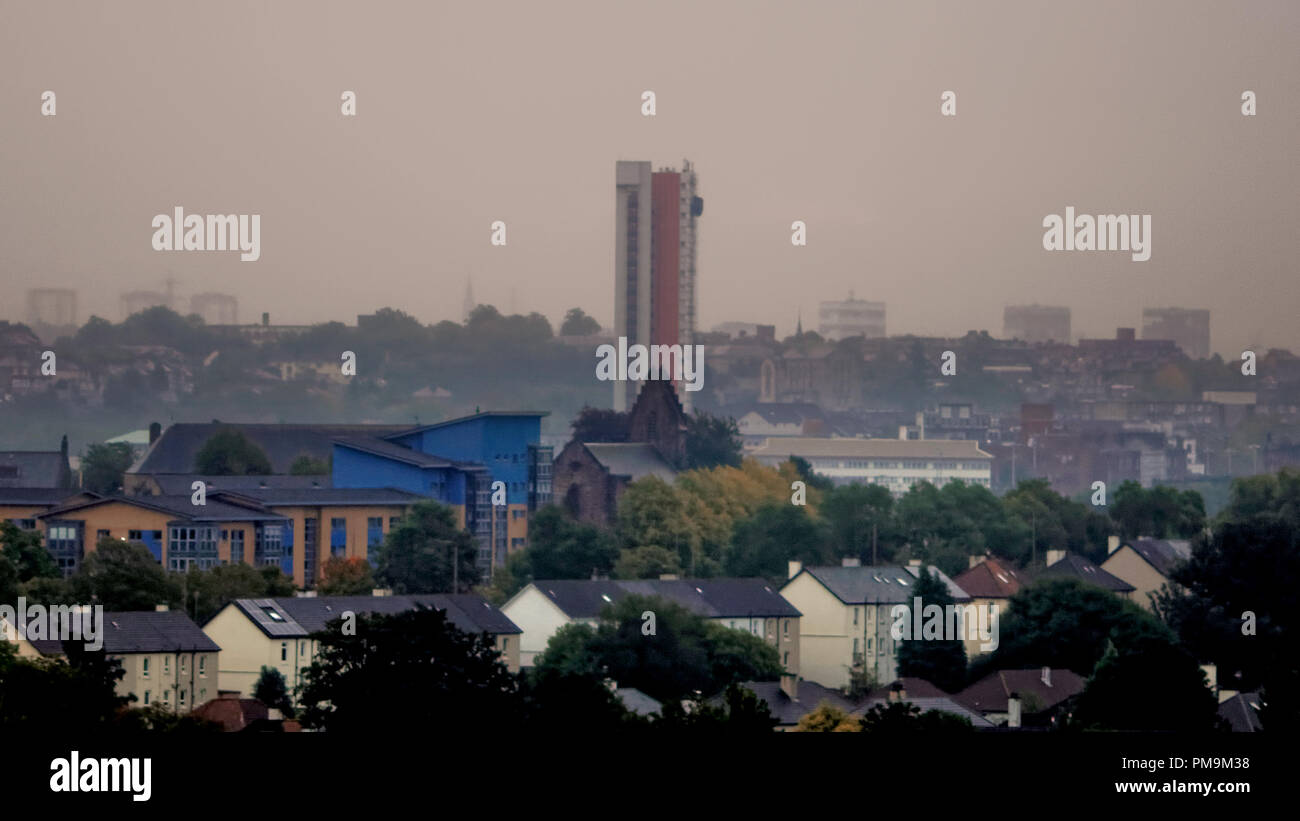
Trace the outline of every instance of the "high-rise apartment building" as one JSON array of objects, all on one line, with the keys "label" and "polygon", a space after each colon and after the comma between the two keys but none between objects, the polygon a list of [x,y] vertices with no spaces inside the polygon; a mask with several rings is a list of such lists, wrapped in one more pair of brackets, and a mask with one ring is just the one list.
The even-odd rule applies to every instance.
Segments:
[{"label": "high-rise apartment building", "polygon": [[75,290],[64,288],[38,288],[28,290],[27,295],[28,312],[27,317],[29,324],[36,326],[41,325],[57,327],[75,326],[77,322],[77,294]]},{"label": "high-rise apartment building", "polygon": [[1204,359],[1210,356],[1210,311],[1203,309],[1172,308],[1148,308],[1143,310],[1143,339],[1173,340],[1189,358]]},{"label": "high-rise apartment building", "polygon": [[858,336],[869,338],[886,337],[885,303],[868,301],[855,299],[851,290],[848,299],[843,301],[824,301],[820,303],[818,333],[826,340],[838,340]]},{"label": "high-rise apartment building", "polygon": [[[703,209],[703,201],[697,194],[697,175],[689,161],[684,161],[681,171],[670,168],[652,171],[650,161],[617,161],[616,176],[615,337],[626,337],[628,345],[691,345],[696,327],[696,226]],[[630,380],[614,383],[614,410],[625,411],[632,405],[640,384]],[[684,406],[689,406],[691,393],[678,390]]]},{"label": "high-rise apartment building", "polygon": [[1009,305],[1004,308],[1004,325],[1003,336],[1007,339],[1017,339],[1030,343],[1057,342],[1067,344],[1071,343],[1071,316],[1069,307],[1035,305]]}]

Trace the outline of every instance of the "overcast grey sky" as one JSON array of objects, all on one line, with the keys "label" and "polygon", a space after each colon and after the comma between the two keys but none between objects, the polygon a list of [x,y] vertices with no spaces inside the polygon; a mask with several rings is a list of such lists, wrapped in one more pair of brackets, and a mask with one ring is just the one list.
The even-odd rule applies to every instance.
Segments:
[{"label": "overcast grey sky", "polygon": [[[1076,334],[1110,336],[1117,325],[1139,325],[1142,306],[1210,308],[1214,349],[1228,353],[1250,346],[1300,346],[1296,249],[1300,194],[1300,2],[717,2],[238,2],[0,3],[0,316],[22,320],[27,287],[68,285],[81,289],[80,312],[120,320],[119,293],[176,278],[179,295],[222,290],[238,295],[243,322],[270,310],[274,322],[355,321],[355,314],[390,304],[429,321],[460,319],[467,275],[479,301],[560,318],[574,304],[612,324],[614,166],[617,159],[696,163],[705,204],[699,235],[700,326],[732,320],[773,322],[789,333],[798,307],[812,328],[818,301],[846,295],[886,301],[890,333],[1000,332],[1005,303],[1069,304]],[[1150,213],[1154,245],[1150,262],[1133,262],[1127,253],[1044,252],[1042,219],[1071,205],[1081,213]],[[189,213],[261,213],[261,260],[241,263],[236,253],[155,252],[150,220],[179,204]],[[500,218],[508,225],[508,246],[491,247],[489,225]],[[1258,116],[1242,117],[1240,96],[1246,88],[1258,94]],[[790,245],[791,221],[808,223],[808,247]],[[957,92],[957,117],[940,117],[940,93]],[[340,116],[342,91],[356,91],[358,117]],[[57,116],[40,117],[41,92],[57,92]],[[657,116],[641,116],[640,95],[657,92]]]}]

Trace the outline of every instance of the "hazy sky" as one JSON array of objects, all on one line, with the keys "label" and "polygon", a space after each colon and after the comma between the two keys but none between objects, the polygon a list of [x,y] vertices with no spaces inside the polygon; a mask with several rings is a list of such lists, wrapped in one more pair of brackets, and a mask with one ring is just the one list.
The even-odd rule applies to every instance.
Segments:
[{"label": "hazy sky", "polygon": [[[235,293],[243,322],[269,310],[275,322],[347,321],[381,306],[399,307],[427,322],[460,318],[467,275],[479,301],[558,318],[574,304],[612,325],[614,169],[618,159],[696,163],[705,207],[699,234],[700,326],[736,319],[773,323],[792,332],[797,307],[813,328],[818,300],[855,295],[887,302],[890,333],[959,334],[973,328],[1000,334],[1005,303],[1067,304],[1077,335],[1111,335],[1117,325],[1139,325],[1142,306],[1210,308],[1214,350],[1230,353],[1248,346],[1300,346],[1297,235],[1300,231],[1300,2],[716,2],[207,2],[0,2],[0,316],[22,320],[27,287],[68,285],[81,290],[80,313],[119,320],[121,291],[159,288],[170,273],[183,300],[202,290]],[[150,219],[179,205],[189,213],[261,214],[261,260],[240,263],[238,253],[156,252]],[[1153,252],[1147,263],[1121,253],[1044,251],[1042,219],[1069,206],[1081,213],[1151,213]],[[808,223],[808,247],[790,245],[791,221]],[[1258,116],[1242,117],[1240,97],[1247,88],[1257,94]],[[356,91],[358,117],[340,116],[342,91]],[[491,247],[489,225],[506,221],[508,246]],[[940,116],[940,94],[957,92],[957,117]],[[41,92],[57,93],[57,116],[40,116]],[[657,92],[657,116],[639,113],[644,89]]]}]

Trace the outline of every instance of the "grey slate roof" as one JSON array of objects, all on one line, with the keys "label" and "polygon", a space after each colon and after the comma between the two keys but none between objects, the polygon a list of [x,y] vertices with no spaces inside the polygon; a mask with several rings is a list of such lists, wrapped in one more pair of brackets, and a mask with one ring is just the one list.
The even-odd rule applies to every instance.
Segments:
[{"label": "grey slate roof", "polygon": [[190,494],[175,496],[107,496],[85,501],[76,501],[55,507],[38,514],[35,518],[48,518],[53,519],[88,508],[113,502],[121,502],[171,515],[183,520],[199,522],[275,521],[286,519],[282,515],[269,511],[256,502],[236,504],[209,497],[204,505],[194,505]]},{"label": "grey slate roof", "polygon": [[333,439],[344,436],[381,436],[408,430],[410,425],[281,424],[208,423],[175,423],[165,429],[131,472],[139,474],[188,474],[194,471],[195,456],[210,437],[223,428],[237,429],[264,451],[271,463],[273,474],[288,474],[292,464],[301,454],[324,460],[331,455]]},{"label": "grey slate roof", "polygon": [[332,478],[328,475],[307,475],[303,476],[287,475],[252,476],[212,476],[185,473],[187,474],[160,474],[153,477],[164,495],[179,495],[191,493],[192,483],[196,481],[204,481],[209,494],[220,490],[281,489],[327,488],[332,487]]},{"label": "grey slate roof", "polygon": [[415,427],[409,427],[396,434],[387,435],[393,437],[418,433],[443,427],[459,424],[481,418],[497,416],[512,417],[545,417],[550,415],[550,411],[535,411],[522,410],[518,411],[485,411],[461,417]]},{"label": "grey slate roof", "polygon": [[[861,566],[857,567],[824,566],[803,568],[802,573],[808,573],[819,581],[844,604],[878,604],[909,603],[913,596],[920,568],[896,566]],[[931,565],[926,570],[939,576],[955,602],[969,601],[971,597],[935,566]]]},{"label": "grey slate roof", "polygon": [[516,634],[523,632],[512,621],[480,596],[473,594],[433,594],[408,596],[339,596],[289,597],[269,599],[237,599],[232,603],[248,616],[267,635],[273,637],[302,637],[325,629],[328,622],[339,617],[345,612],[393,615],[414,609],[417,604],[445,611],[449,620],[458,628],[469,633]]},{"label": "grey slate roof", "polygon": [[647,443],[583,443],[583,445],[602,466],[613,476],[625,476],[635,480],[651,474],[671,483],[675,480],[677,472],[664,458],[655,446]]},{"label": "grey slate roof", "polygon": [[1260,702],[1258,693],[1253,692],[1237,693],[1218,705],[1218,715],[1229,723],[1233,732],[1258,732],[1263,730],[1262,722],[1259,716]]},{"label": "grey slate roof", "polygon": [[[425,500],[429,497],[394,488],[311,488],[289,489],[280,488],[270,489],[251,488],[219,492],[223,497],[228,493],[231,498],[243,497],[254,500],[264,505],[279,506],[395,505],[408,505]],[[210,491],[209,500],[213,497]]]},{"label": "grey slate roof", "polygon": [[[783,691],[778,681],[744,681],[741,686],[755,693],[758,698],[767,704],[774,718],[778,719],[778,726],[793,727],[805,715],[813,711],[824,701],[849,713],[858,708],[860,704],[847,698],[838,691],[824,687],[816,682],[799,680],[796,691],[797,699],[792,699]],[[723,696],[711,700],[715,703],[722,702]]]},{"label": "grey slate roof", "polygon": [[447,459],[390,442],[376,436],[345,436],[335,438],[333,443],[346,447],[400,461],[422,468],[455,467],[458,463]]},{"label": "grey slate roof", "polygon": [[636,715],[645,716],[660,713],[663,706],[661,702],[635,688],[620,688],[615,691],[615,695],[619,698],[625,708]]},{"label": "grey slate roof", "polygon": [[800,617],[801,613],[788,602],[766,580],[741,578],[714,578],[708,579],[656,580],[537,580],[531,583],[571,618],[597,618],[605,607],[628,595],[658,596],[681,605],[688,610],[707,619],[762,617]]},{"label": "grey slate roof", "polygon": [[1190,558],[1190,542],[1183,540],[1137,539],[1127,544],[1145,560],[1159,573],[1167,578],[1178,562]]},{"label": "grey slate roof", "polygon": [[58,488],[63,475],[64,456],[60,451],[0,451],[0,487],[31,488]]},{"label": "grey slate roof", "polygon": [[[218,652],[221,648],[214,642],[182,611],[132,611],[104,612],[103,617],[103,650],[110,655],[119,654],[173,652]],[[37,640],[30,643],[39,651],[46,655],[63,652],[62,641]]]},{"label": "grey slate roof", "polygon": [[90,491],[71,489],[36,487],[37,488],[0,487],[0,505],[47,505],[54,506],[84,494],[93,497],[99,496]]},{"label": "grey slate roof", "polygon": [[1133,586],[1097,566],[1085,558],[1073,552],[1067,552],[1065,557],[1043,570],[1038,571],[1034,576],[1034,580],[1057,578],[1074,578],[1116,593],[1126,593],[1135,590]]}]

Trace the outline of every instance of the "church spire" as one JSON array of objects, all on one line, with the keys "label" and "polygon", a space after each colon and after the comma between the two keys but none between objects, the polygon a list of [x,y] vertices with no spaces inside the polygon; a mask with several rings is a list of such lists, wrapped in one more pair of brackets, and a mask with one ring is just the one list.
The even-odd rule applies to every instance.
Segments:
[{"label": "church spire", "polygon": [[801,305],[798,310],[797,319],[796,337],[802,337],[803,333],[802,329],[801,314]]},{"label": "church spire", "polygon": [[464,314],[463,321],[467,323],[476,305],[473,294],[471,278],[467,276],[466,292],[464,306]]}]

